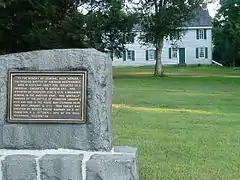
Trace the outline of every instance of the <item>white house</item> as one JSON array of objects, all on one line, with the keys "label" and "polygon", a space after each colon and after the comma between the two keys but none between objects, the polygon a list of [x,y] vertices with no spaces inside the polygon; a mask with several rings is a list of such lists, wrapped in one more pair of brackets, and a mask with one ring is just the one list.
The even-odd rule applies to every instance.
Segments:
[{"label": "white house", "polygon": [[[196,17],[183,28],[186,30],[183,36],[180,40],[171,40],[165,39],[163,49],[162,56],[162,60],[163,64],[168,65],[181,65],[208,64],[212,64],[212,25],[211,18],[207,9],[206,8],[200,10]],[[122,58],[118,58],[114,57],[113,62],[113,66],[132,66],[155,65],[155,48],[150,45],[144,45],[140,42],[139,37],[141,32],[138,28],[136,35],[134,43],[126,45],[126,52]]]}]

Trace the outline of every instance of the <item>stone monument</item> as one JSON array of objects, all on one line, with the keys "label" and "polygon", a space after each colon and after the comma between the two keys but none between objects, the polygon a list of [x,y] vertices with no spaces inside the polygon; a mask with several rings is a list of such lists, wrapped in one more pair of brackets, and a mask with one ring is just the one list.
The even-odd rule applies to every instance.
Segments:
[{"label": "stone monument", "polygon": [[133,147],[113,147],[112,142],[111,112],[112,100],[112,67],[110,58],[105,54],[99,52],[93,49],[57,49],[55,50],[47,50],[18,53],[0,56],[0,173],[0,180],[138,180],[137,161],[137,149]]}]

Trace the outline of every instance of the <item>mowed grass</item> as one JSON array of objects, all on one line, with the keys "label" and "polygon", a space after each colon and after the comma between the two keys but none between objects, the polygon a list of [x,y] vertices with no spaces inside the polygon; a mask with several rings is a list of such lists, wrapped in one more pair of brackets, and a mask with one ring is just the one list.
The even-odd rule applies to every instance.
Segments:
[{"label": "mowed grass", "polygon": [[114,86],[113,107],[113,132],[115,145],[125,145],[136,146],[139,151],[139,171],[141,180],[240,180],[240,70],[234,70],[229,68],[211,67],[166,67],[165,71],[166,77],[162,78],[154,78],[152,75],[153,71],[153,67],[130,68],[114,68]]}]

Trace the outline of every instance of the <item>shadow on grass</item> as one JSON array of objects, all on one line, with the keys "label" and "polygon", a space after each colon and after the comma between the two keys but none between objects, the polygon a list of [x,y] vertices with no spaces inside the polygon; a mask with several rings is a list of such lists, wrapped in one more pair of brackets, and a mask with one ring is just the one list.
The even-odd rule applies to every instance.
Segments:
[{"label": "shadow on grass", "polygon": [[113,74],[113,78],[116,79],[123,79],[127,78],[131,79],[146,78],[159,79],[169,77],[168,74],[164,74],[163,76],[153,76],[155,75],[151,72],[121,72],[123,73]]},{"label": "shadow on grass", "polygon": [[133,78],[152,78],[156,79],[167,78],[175,77],[184,78],[207,78],[211,77],[222,78],[240,78],[240,75],[236,75],[212,74],[200,74],[194,73],[196,74],[190,73],[165,73],[163,76],[159,77],[154,76],[153,73],[147,72],[131,72],[133,73],[127,72],[129,73],[114,74],[113,77],[115,79]]},{"label": "shadow on grass", "polygon": [[210,77],[229,78],[240,78],[240,74],[239,71],[233,70],[229,68],[225,68],[205,67],[166,67],[164,71],[164,76],[162,77],[154,77],[154,68],[152,67],[145,66],[141,67],[131,67],[113,68],[113,76],[115,79],[122,78],[139,78],[150,77],[154,78],[173,77],[177,77],[200,78],[204,77],[206,78]]}]

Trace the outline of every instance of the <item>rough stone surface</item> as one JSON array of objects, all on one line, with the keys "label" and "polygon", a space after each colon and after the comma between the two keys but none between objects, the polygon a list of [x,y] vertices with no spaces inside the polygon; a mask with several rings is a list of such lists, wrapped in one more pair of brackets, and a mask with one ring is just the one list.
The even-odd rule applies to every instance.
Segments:
[{"label": "rough stone surface", "polygon": [[124,153],[126,154],[113,154],[97,155],[93,155],[87,163],[87,180],[138,180],[138,175],[136,169],[136,160],[135,156],[136,155]]},{"label": "rough stone surface", "polygon": [[0,125],[4,124],[4,121],[1,120],[5,119],[7,111],[7,100],[6,102],[7,96],[7,83],[6,81],[1,75],[4,71],[2,72],[1,66],[0,68],[0,103],[1,101],[0,106]]},{"label": "rough stone surface", "polygon": [[[97,151],[89,153],[89,151],[85,151],[64,149],[54,150],[55,149],[41,150],[12,150],[0,149],[0,162],[2,166],[0,166],[0,179],[3,180],[138,180],[137,164],[136,155],[137,153],[136,148],[128,147],[114,147],[120,151],[116,152],[101,152]],[[89,154],[93,154],[89,159],[88,161]]]},{"label": "rough stone surface", "polygon": [[135,155],[136,156],[138,156],[138,152],[136,147],[126,146],[114,146],[114,152],[125,153],[131,153]]},{"label": "rough stone surface", "polygon": [[86,138],[87,134],[87,125],[83,124],[77,128],[73,125],[69,124],[59,125],[61,124],[44,124],[40,125],[26,124],[5,124],[3,127],[3,144],[5,148],[14,149],[23,149],[23,147],[27,149],[44,149],[59,148],[74,149],[77,147],[84,147],[88,150],[89,143]]},{"label": "rough stone surface", "polygon": [[138,179],[139,179],[138,159],[138,149],[136,147],[126,146],[114,146],[114,148],[113,148],[115,153],[130,153],[134,156],[135,162],[134,169],[135,167],[135,178]]},{"label": "rough stone surface", "polygon": [[37,180],[36,164],[35,157],[30,155],[10,155],[12,156],[7,156],[2,162],[2,180]]},{"label": "rough stone surface", "polygon": [[4,147],[3,144],[3,132],[2,134],[3,130],[3,125],[0,124],[0,149]]},{"label": "rough stone surface", "polygon": [[71,155],[67,154],[65,155],[46,155],[42,157],[39,161],[40,165],[41,176],[41,180],[82,180],[82,161],[83,155]]},{"label": "rough stone surface", "polygon": [[[0,140],[0,147],[12,149],[25,149],[68,148],[85,150],[110,151],[112,147],[111,108],[112,98],[112,70],[111,61],[108,56],[93,49],[58,49],[56,50],[47,50],[13,54],[0,56],[0,123],[3,127],[3,129],[0,133],[0,138],[2,137],[3,141]],[[7,113],[8,71],[33,70],[39,71],[44,70],[62,71],[66,70],[71,71],[84,69],[88,71],[87,100],[87,124],[9,124],[7,121]]]}]

